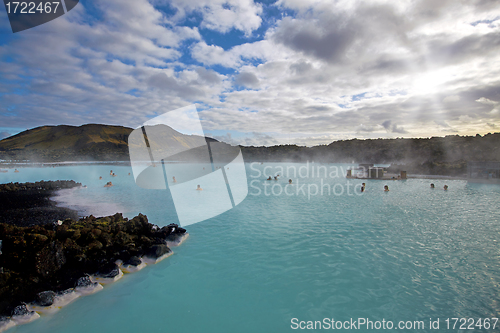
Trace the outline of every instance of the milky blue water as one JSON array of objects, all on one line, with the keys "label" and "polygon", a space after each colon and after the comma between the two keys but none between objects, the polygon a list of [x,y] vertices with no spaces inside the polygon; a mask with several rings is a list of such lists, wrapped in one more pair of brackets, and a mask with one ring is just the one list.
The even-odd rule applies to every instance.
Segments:
[{"label": "milky blue water", "polygon": [[[30,324],[14,328],[12,332],[52,332],[292,332],[291,318],[305,321],[332,318],[343,321],[361,317],[373,320],[408,321],[423,320],[426,326],[422,331],[429,331],[429,319],[441,319],[439,331],[459,331],[446,329],[444,320],[449,317],[467,317],[480,318],[500,316],[500,217],[499,210],[500,186],[471,184],[458,180],[423,180],[389,181],[367,180],[366,193],[359,195],[360,180],[327,177],[284,177],[267,184],[255,169],[276,171],[278,166],[302,166],[298,164],[265,164],[246,168],[250,185],[249,196],[237,207],[209,220],[188,226],[190,238],[169,258],[108,286],[100,293],[79,299],[54,315],[46,316]],[[145,213],[153,224],[166,225],[177,220],[169,191],[145,190],[136,187],[129,167],[85,166],[81,167],[25,168],[19,173],[0,173],[0,182],[72,179],[86,184],[88,189],[77,189],[66,193],[66,203],[87,213],[104,214],[119,211],[129,218],[140,212]],[[289,194],[265,195],[284,189],[290,178],[296,183],[287,188]],[[323,193],[307,196],[307,185],[314,194],[314,185],[323,186]],[[327,192],[326,185],[335,186],[337,195]],[[112,189],[101,186],[111,180],[115,185]],[[382,191],[385,184],[389,185],[390,192]],[[118,177],[108,176],[111,168]],[[296,189],[304,184],[304,194]],[[442,189],[444,184],[450,185],[448,192]],[[210,195],[210,189],[205,189],[202,195]],[[428,188],[432,181],[437,189]]]}]

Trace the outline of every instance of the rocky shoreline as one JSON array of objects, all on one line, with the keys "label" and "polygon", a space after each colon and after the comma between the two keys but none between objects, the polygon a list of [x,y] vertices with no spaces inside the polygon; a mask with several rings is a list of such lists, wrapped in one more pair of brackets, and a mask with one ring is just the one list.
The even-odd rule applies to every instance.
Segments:
[{"label": "rocky shoreline", "polygon": [[0,223],[14,224],[20,226],[28,226],[44,224],[51,221],[63,220],[69,218],[74,219],[78,219],[78,215],[76,211],[66,208],[56,206],[56,203],[50,200],[56,190],[66,189],[83,186],[82,184],[72,181],[41,181],[33,183],[16,183],[0,184]]},{"label": "rocky shoreline", "polygon": [[[25,226],[26,221],[16,226],[16,219],[10,219],[8,223],[0,223],[0,332],[14,326],[32,321],[44,314],[50,314],[79,297],[99,291],[104,285],[120,279],[124,273],[136,272],[147,265],[154,264],[173,254],[170,247],[180,245],[188,236],[186,230],[173,223],[161,228],[148,222],[147,216],[141,214],[129,220],[118,213],[112,216],[97,218],[92,215],[81,219],[49,220],[54,222]],[[20,191],[35,191],[34,203],[39,199],[38,194],[46,194],[35,185],[28,184],[0,184],[0,191],[5,191],[6,186],[11,189],[11,194]],[[34,206],[39,212],[43,206]],[[45,188],[58,185],[53,183]],[[25,192],[25,199],[30,196]]]}]

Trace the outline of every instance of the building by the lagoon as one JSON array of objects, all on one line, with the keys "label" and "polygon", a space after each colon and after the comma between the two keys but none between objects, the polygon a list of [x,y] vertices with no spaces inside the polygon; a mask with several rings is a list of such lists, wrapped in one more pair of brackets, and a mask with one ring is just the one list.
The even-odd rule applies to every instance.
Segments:
[{"label": "building by the lagoon", "polygon": [[467,162],[467,177],[468,181],[472,182],[483,183],[487,183],[500,184],[500,162]]}]

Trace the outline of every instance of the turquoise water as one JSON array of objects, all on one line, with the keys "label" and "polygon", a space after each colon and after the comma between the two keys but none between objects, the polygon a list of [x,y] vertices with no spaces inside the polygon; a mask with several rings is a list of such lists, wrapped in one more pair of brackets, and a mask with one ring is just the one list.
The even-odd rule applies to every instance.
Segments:
[{"label": "turquoise water", "polygon": [[[248,197],[235,208],[207,221],[188,226],[190,237],[182,246],[174,249],[175,255],[156,265],[126,276],[97,294],[81,298],[53,315],[44,317],[30,324],[14,328],[12,332],[281,332],[292,332],[291,318],[305,321],[332,318],[343,321],[360,318],[398,322],[422,320],[425,324],[423,331],[430,331],[428,318],[440,319],[440,331],[459,331],[446,329],[444,319],[454,317],[500,317],[500,217],[499,210],[500,186],[471,184],[457,180],[366,181],[368,190],[360,196],[359,187],[341,195],[307,195],[307,184],[336,185],[337,193],[348,184],[346,178],[283,177],[276,183],[275,194],[293,178],[296,187],[305,184],[305,196],[292,190],[293,195],[265,195],[263,176],[254,178],[266,165],[247,167],[248,181],[251,185]],[[0,173],[0,182],[73,179],[87,185],[88,189],[76,189],[66,194],[67,201],[86,213],[94,209],[110,214],[117,210],[129,217],[141,212],[147,215],[152,223],[163,225],[176,221],[176,214],[168,191],[140,189],[136,187],[128,167],[87,166],[83,167],[27,168],[17,173]],[[116,186],[107,189],[101,186],[111,180]],[[360,184],[361,180],[349,180],[349,186]],[[382,192],[385,184],[389,185],[391,192]],[[436,190],[428,189],[431,182],[436,183]],[[108,176],[111,168],[118,177]],[[444,184],[450,185],[448,191],[441,190]]]}]

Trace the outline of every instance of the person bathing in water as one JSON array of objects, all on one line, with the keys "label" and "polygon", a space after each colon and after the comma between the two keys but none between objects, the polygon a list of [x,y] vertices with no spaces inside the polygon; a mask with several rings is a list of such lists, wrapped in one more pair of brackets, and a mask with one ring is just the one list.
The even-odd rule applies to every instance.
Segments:
[{"label": "person bathing in water", "polygon": [[173,183],[177,183],[175,176],[171,178],[173,178]]},{"label": "person bathing in water", "polygon": [[107,182],[105,186],[104,184],[104,187],[112,187],[113,185],[111,181],[109,182]]},{"label": "person bathing in water", "polygon": [[202,191],[203,190],[200,185],[197,185],[197,189],[195,190],[199,191]]},{"label": "person bathing in water", "polygon": [[266,180],[272,180],[272,177],[270,175],[269,178]]},{"label": "person bathing in water", "polygon": [[389,191],[389,189],[388,185],[385,185],[384,187],[384,191],[387,192]]},{"label": "person bathing in water", "polygon": [[289,179],[289,184],[292,184],[292,179]]},{"label": "person bathing in water", "polygon": [[430,185],[431,190],[432,189],[436,188],[435,187],[435,186],[432,182]]},{"label": "person bathing in water", "polygon": [[448,190],[448,185],[444,185],[444,189],[445,191]]}]

